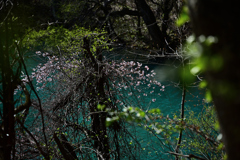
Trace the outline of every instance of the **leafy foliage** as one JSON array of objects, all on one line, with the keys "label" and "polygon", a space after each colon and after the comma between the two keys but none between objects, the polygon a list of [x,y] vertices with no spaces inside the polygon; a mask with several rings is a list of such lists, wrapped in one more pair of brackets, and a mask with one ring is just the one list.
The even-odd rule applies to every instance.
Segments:
[{"label": "leafy foliage", "polygon": [[30,30],[26,32],[28,33],[25,37],[24,41],[25,47],[29,48],[29,49],[33,50],[40,47],[42,51],[48,51],[49,54],[52,54],[59,55],[59,48],[64,53],[69,55],[60,55],[63,56],[67,56],[79,54],[79,53],[84,51],[83,46],[83,39],[84,37],[88,37],[91,41],[92,42],[91,47],[91,52],[96,52],[97,49],[96,46],[102,49],[109,49],[107,42],[108,40],[106,33],[106,31],[102,30],[101,31],[97,29],[94,31],[89,31],[89,30],[82,27],[75,26],[70,30],[65,28],[61,26],[48,26],[47,29],[38,31],[30,29]]},{"label": "leafy foliage", "polygon": [[[124,108],[123,111],[118,113],[114,112],[109,112],[113,117],[107,119],[107,125],[111,126],[116,121],[122,120],[126,121],[130,123],[136,123],[141,126],[149,132],[152,133],[160,140],[164,143],[170,144],[174,146],[178,139],[176,136],[180,130],[184,130],[183,138],[182,142],[180,146],[182,153],[186,155],[191,154],[201,157],[212,159],[220,159],[224,157],[225,153],[224,146],[222,142],[221,135],[219,131],[217,119],[215,112],[212,106],[209,106],[204,108],[202,112],[197,114],[191,110],[183,121],[175,115],[172,119],[163,115],[159,109],[152,109],[147,112],[145,112],[138,108],[130,107]],[[171,153],[171,150],[168,151]],[[167,146],[164,147],[168,148]]]},{"label": "leafy foliage", "polygon": [[194,63],[195,64],[193,68],[191,69],[191,73],[195,75],[206,70],[207,68],[210,70],[218,70],[222,67],[223,63],[223,60],[219,57],[213,57],[211,58],[206,56],[205,54],[203,56],[203,53],[208,53],[210,52],[210,47],[215,43],[217,43],[217,38],[212,36],[207,37],[203,36],[203,35],[197,38],[193,35],[187,39],[187,44],[186,44],[189,49],[188,48],[187,54],[191,56],[194,60],[193,64]]},{"label": "leafy foliage", "polygon": [[220,159],[224,157],[225,153],[221,137],[220,138],[221,134],[218,127],[216,127],[218,123],[215,111],[214,110],[213,106],[206,106],[203,111],[197,115],[192,111],[190,111],[190,113],[188,117],[186,117],[186,123],[187,125],[185,135],[187,137],[182,145],[182,149],[183,148],[187,151],[189,151],[206,158],[213,159]]}]

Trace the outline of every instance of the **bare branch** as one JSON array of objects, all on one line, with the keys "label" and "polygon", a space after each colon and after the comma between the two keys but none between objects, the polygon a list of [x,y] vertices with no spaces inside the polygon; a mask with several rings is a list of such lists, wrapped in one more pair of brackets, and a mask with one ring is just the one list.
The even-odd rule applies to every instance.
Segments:
[{"label": "bare branch", "polygon": [[16,119],[16,120],[21,126],[29,135],[33,140],[35,143],[37,147],[37,148],[39,151],[44,157],[45,158],[48,160],[49,160],[49,155],[43,151],[42,147],[41,146],[33,135],[24,125],[19,119]]},{"label": "bare branch", "polygon": [[17,114],[22,111],[29,108],[31,104],[30,95],[26,87],[22,82],[21,85],[21,86],[24,92],[25,96],[25,103],[19,106],[14,110],[14,114]]},{"label": "bare branch", "polygon": [[208,160],[203,158],[192,154],[186,155],[181,154],[173,152],[168,152],[168,153],[178,156],[189,158],[195,158],[201,160]]},{"label": "bare branch", "polygon": [[73,152],[73,148],[67,141],[66,143],[67,139],[65,138],[66,137],[61,134],[61,137],[64,137],[64,141],[60,140],[57,136],[55,132],[53,136],[53,137],[59,148],[61,152],[65,159],[73,160],[77,159],[77,157],[74,151]]}]

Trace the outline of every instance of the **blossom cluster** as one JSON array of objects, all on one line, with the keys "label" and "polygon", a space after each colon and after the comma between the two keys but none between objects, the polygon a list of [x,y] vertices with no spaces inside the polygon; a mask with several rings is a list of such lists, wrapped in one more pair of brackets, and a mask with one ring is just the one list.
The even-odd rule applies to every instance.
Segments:
[{"label": "blossom cluster", "polygon": [[[159,82],[154,79],[154,77],[156,74],[153,69],[150,71],[148,66],[146,64],[144,67],[142,63],[131,61],[129,62],[123,61],[119,63],[112,61],[110,64],[105,66],[105,73],[111,80],[111,84],[114,89],[120,92],[127,92],[127,96],[137,95],[137,98],[146,97],[149,95],[147,94],[152,94],[155,92],[159,94],[157,95],[160,95],[159,91],[164,91],[164,86]],[[152,102],[156,102],[156,98],[152,98]],[[119,96],[124,95],[120,93]],[[119,101],[121,105],[122,103],[121,102]],[[157,91],[155,90],[160,89]]]},{"label": "blossom cluster", "polygon": [[[68,76],[72,76],[75,74],[70,74],[72,70],[79,68],[81,65],[81,61],[76,61],[74,57],[70,57],[70,58],[68,61],[67,59],[63,57],[59,58],[56,56],[52,56],[47,53],[42,53],[39,51],[35,53],[40,56],[48,58],[45,64],[39,63],[36,67],[32,69],[32,72],[30,76],[30,80],[36,80],[37,90],[39,90],[45,88],[48,82],[52,82],[54,80],[60,79],[63,77],[64,73],[64,72],[68,72]],[[28,80],[27,76],[24,74],[22,74],[22,81],[26,83]]]},{"label": "blossom cluster", "polygon": [[[118,62],[114,61],[110,62],[104,61],[106,62],[98,62],[99,66],[103,68],[101,73],[97,73],[100,78],[102,73],[109,80],[104,84],[109,83],[111,90],[107,89],[105,91],[106,95],[111,96],[116,95],[116,92],[120,96],[135,96],[139,99],[143,97],[147,97],[149,95],[153,95],[154,93],[160,95],[160,92],[164,90],[165,87],[159,82],[154,79],[155,74],[154,70],[150,70],[146,64],[144,67],[142,63],[131,61],[130,62],[124,61]],[[68,77],[72,81],[79,80],[79,76],[86,76],[89,74],[82,74],[87,72],[91,74],[96,74],[94,72],[94,68],[90,62],[89,64],[89,60],[84,60],[84,56],[81,60],[76,57],[72,56],[67,58],[65,57],[52,56],[47,53],[36,52],[37,55],[47,58],[46,63],[42,64],[40,63],[37,67],[33,68],[33,71],[30,76],[30,80],[36,80],[37,90],[44,89],[48,83],[56,82],[59,80],[63,81],[68,81]],[[26,83],[28,80],[26,75],[23,75],[22,81]],[[119,99],[116,103],[123,105],[124,102]],[[156,100],[156,96],[150,96],[153,97],[150,101],[155,102]],[[72,82],[68,83],[72,85]]]}]

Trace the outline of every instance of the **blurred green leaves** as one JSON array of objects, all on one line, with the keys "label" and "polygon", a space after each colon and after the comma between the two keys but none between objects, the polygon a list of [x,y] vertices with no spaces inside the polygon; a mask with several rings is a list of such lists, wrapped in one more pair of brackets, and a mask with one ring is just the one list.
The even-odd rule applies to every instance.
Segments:
[{"label": "blurred green leaves", "polygon": [[210,90],[207,90],[205,94],[205,97],[207,102],[211,102],[212,100],[212,96]]},{"label": "blurred green leaves", "polygon": [[[210,36],[207,37],[203,35],[196,37],[192,34],[187,40],[185,45],[187,50],[186,55],[188,57],[190,57],[191,62],[190,69],[190,73],[195,76],[199,75],[203,72],[216,72],[220,70],[223,66],[224,62],[223,58],[219,55],[215,54],[214,56],[212,53],[212,46],[218,42],[218,40],[216,37]],[[207,102],[211,102],[212,101],[212,97],[210,91],[211,90],[207,90],[205,96]],[[204,88],[207,87],[207,81],[202,81],[199,85],[200,88]]]},{"label": "blurred green leaves", "polygon": [[187,6],[183,6],[183,8],[179,18],[176,22],[177,26],[182,26],[182,25],[190,20],[188,13],[188,9]]},{"label": "blurred green leaves", "polygon": [[193,65],[190,71],[191,71],[191,73],[195,75],[200,73],[202,71],[209,70],[216,71],[220,69],[223,65],[224,62],[222,57],[217,55],[213,56],[211,56],[211,52],[210,47],[214,44],[218,42],[217,38],[212,36],[210,36],[206,37],[202,35],[196,38],[194,35],[192,35],[187,39],[186,43],[186,47],[187,51],[186,55],[190,57],[191,57],[192,61],[193,61]]},{"label": "blurred green leaves", "polygon": [[206,87],[207,87],[207,82],[208,81],[204,80],[200,82],[199,87],[199,88],[203,88],[202,89]]}]

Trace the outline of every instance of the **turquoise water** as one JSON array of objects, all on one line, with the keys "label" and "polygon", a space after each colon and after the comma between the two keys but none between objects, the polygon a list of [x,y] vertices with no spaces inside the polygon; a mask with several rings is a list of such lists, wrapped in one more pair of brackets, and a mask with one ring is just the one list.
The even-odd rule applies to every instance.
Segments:
[{"label": "turquoise water", "polygon": [[[180,113],[181,104],[182,96],[182,90],[178,80],[177,75],[176,77],[178,67],[177,67],[172,64],[156,65],[158,64],[150,64],[149,66],[151,71],[153,69],[157,74],[155,78],[156,80],[161,82],[165,86],[164,91],[154,92],[150,94],[150,90],[147,89],[142,91],[149,94],[148,96],[141,98],[139,102],[140,106],[144,106],[144,109],[159,108],[163,114],[163,115],[171,117],[173,116],[173,113],[178,114]],[[129,129],[132,133],[136,135],[137,139],[141,144],[142,149],[141,152],[140,159],[147,159],[151,160],[156,159],[170,159],[174,157],[164,151],[169,151],[166,147],[162,147],[163,145],[161,141],[150,133],[140,127],[131,127],[131,125],[137,125],[135,124],[129,125]],[[204,91],[200,91],[196,85],[191,87],[187,88],[186,100],[185,105],[186,109],[194,111],[198,113],[201,112],[204,104],[203,97]],[[34,69],[38,63],[44,63],[44,59],[40,57],[35,55],[30,55],[30,58],[26,59],[26,65],[27,63],[29,73],[31,73],[33,67]],[[132,99],[135,97],[128,96],[133,101],[139,101],[136,99]],[[156,103],[151,101],[156,97]],[[172,149],[170,144],[168,149]],[[138,105],[134,107],[139,107]]]},{"label": "turquoise water", "polygon": [[[151,108],[159,108],[163,114],[163,115],[171,117],[175,114],[180,116],[180,111],[182,99],[182,88],[176,79],[172,74],[176,73],[174,70],[177,68],[169,66],[150,65],[152,70],[153,68],[157,73],[156,79],[162,82],[165,87],[165,92],[160,92],[161,96],[159,96],[155,93],[146,98],[145,102],[151,102],[152,97],[158,97],[155,103],[151,103]],[[168,159],[175,159],[175,157],[167,153],[169,151],[173,151],[175,148],[174,140],[172,139],[173,144],[168,144],[162,145],[166,142],[163,139],[161,142],[161,135],[157,138],[152,134],[139,127],[137,133],[139,138],[142,145],[142,160]],[[187,115],[188,111],[193,111],[197,113],[201,112],[205,104],[204,100],[204,90],[199,90],[198,85],[187,88],[186,92],[185,105],[185,114]],[[179,135],[175,135],[176,137]],[[145,91],[148,92],[150,91]]]}]

